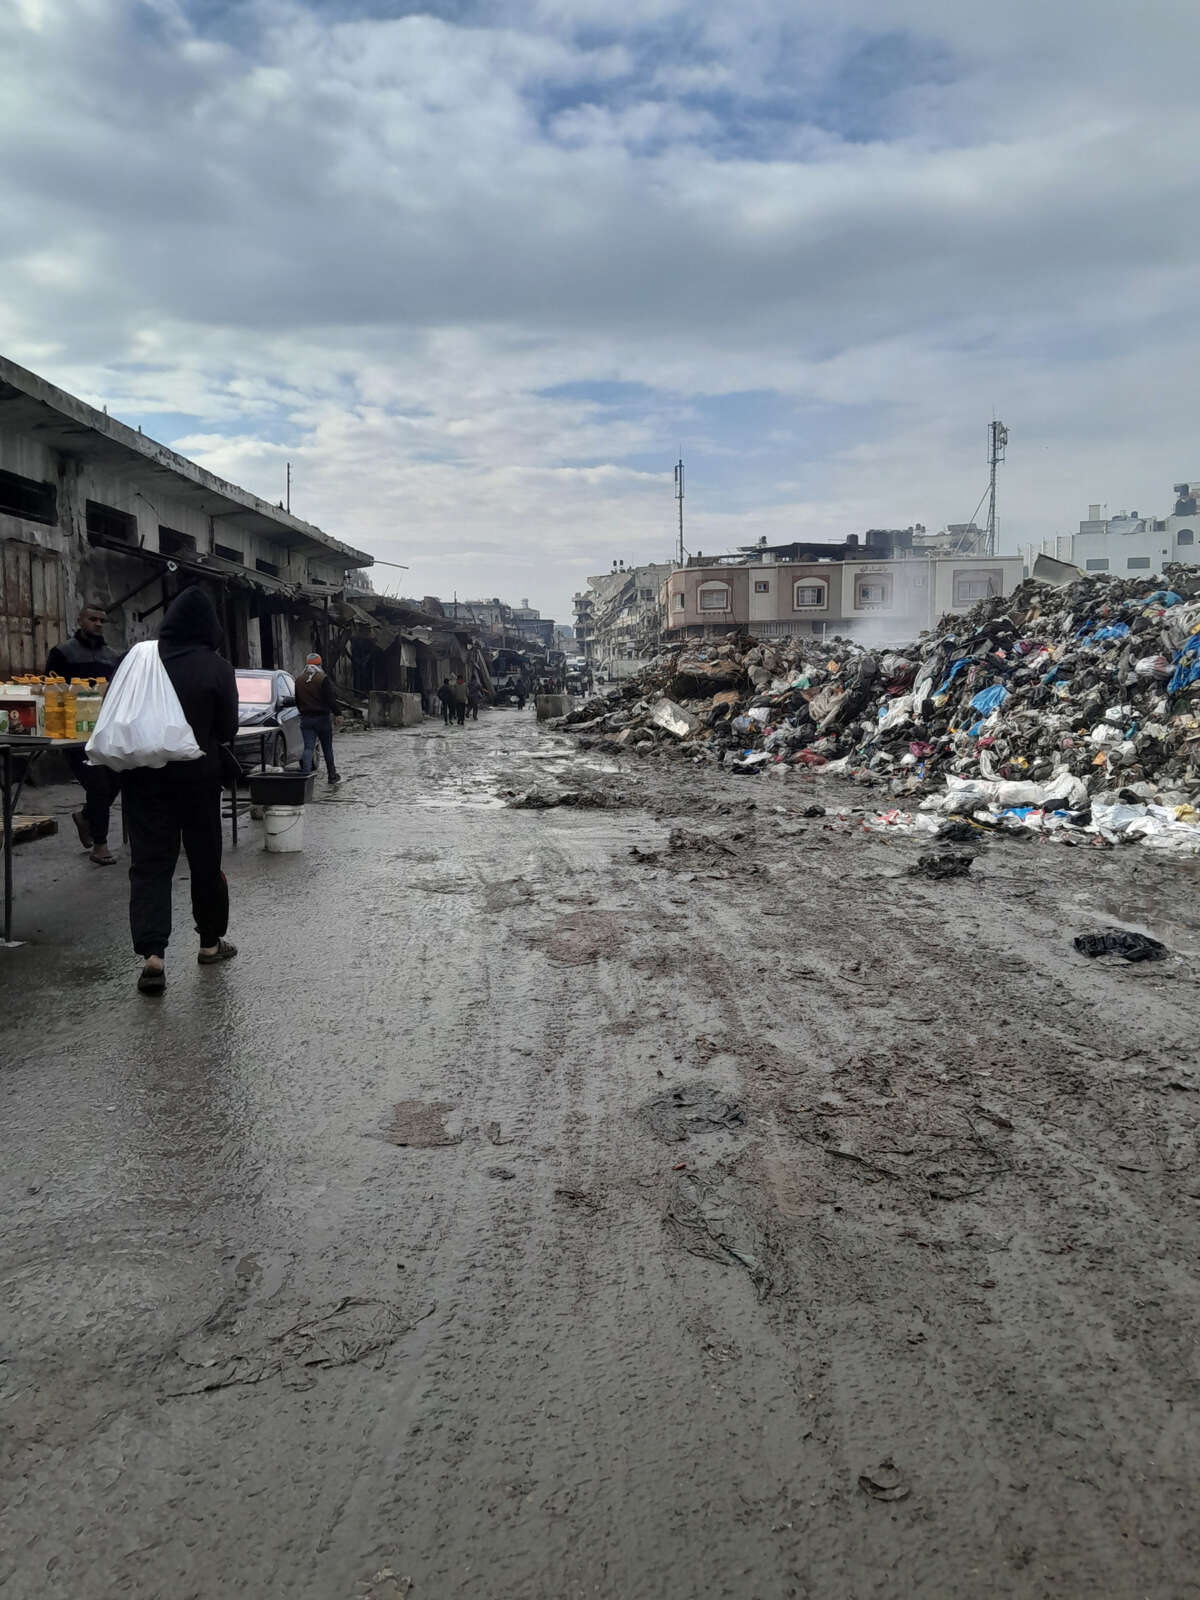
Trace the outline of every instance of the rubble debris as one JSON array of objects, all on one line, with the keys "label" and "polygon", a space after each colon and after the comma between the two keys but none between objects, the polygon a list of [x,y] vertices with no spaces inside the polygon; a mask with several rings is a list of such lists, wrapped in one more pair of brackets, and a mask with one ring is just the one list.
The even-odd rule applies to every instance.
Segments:
[{"label": "rubble debris", "polygon": [[743,1129],[746,1121],[744,1112],[738,1104],[704,1081],[677,1086],[651,1099],[642,1106],[639,1115],[655,1136],[666,1142],[686,1142],[690,1135]]},{"label": "rubble debris", "polygon": [[664,729],[678,738],[685,738],[694,733],[698,725],[698,720],[672,700],[664,697],[655,704],[650,713],[650,721],[656,726]]},{"label": "rubble debris", "polygon": [[793,769],[885,788],[935,817],[1065,844],[1126,845],[1200,854],[1200,570],[1173,564],[1162,579],[1081,575],[1067,582],[1025,581],[1011,595],[984,600],[963,616],[948,616],[904,648],[874,651],[848,639],[796,637],[767,643],[744,632],[668,649],[639,676],[574,711],[563,721],[566,731],[587,728],[600,744],[724,769],[755,781]]},{"label": "rubble debris", "polygon": [[1156,961],[1164,959],[1170,954],[1167,947],[1148,936],[1126,930],[1111,928],[1098,933],[1078,935],[1073,941],[1075,949],[1092,958],[1111,954],[1120,956],[1129,962]]},{"label": "rubble debris", "polygon": [[909,866],[907,875],[923,877],[932,880],[941,880],[964,877],[968,874],[973,863],[974,857],[964,853],[947,852],[921,856],[916,863]]}]

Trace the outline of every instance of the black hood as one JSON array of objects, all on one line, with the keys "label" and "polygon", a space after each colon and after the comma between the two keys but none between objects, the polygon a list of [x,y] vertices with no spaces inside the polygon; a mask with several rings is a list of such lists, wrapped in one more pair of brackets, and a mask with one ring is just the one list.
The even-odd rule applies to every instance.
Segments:
[{"label": "black hood", "polygon": [[160,642],[176,648],[206,646],[214,650],[218,649],[223,640],[223,631],[215,609],[208,595],[200,587],[192,586],[179,593],[166,610],[159,631]]}]

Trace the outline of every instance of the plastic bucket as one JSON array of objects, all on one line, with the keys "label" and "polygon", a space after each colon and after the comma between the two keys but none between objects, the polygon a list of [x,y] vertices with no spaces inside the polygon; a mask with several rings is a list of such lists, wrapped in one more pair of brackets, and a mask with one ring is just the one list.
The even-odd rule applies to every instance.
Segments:
[{"label": "plastic bucket", "polygon": [[303,851],[303,826],[304,818],[303,807],[271,805],[264,810],[265,840],[265,850],[274,853],[290,853]]}]

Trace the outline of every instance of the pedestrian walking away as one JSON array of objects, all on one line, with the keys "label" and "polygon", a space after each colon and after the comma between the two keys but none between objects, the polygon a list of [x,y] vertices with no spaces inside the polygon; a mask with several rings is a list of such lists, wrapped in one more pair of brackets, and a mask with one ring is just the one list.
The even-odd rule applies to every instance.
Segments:
[{"label": "pedestrian walking away", "polygon": [[453,695],[453,709],[459,727],[465,725],[468,702],[468,691],[463,675],[459,674],[451,687]]},{"label": "pedestrian walking away", "polygon": [[338,709],[338,702],[333,682],[323,670],[321,655],[310,652],[304,668],[295,681],[295,697],[300,716],[303,745],[301,772],[306,775],[312,771],[315,747],[318,739],[325,759],[328,785],[336,786],[341,780],[336,768],[333,752],[333,734],[334,716]]},{"label": "pedestrian walking away", "polygon": [[454,696],[453,687],[448,677],[443,680],[437,692],[441,704],[443,721],[444,725],[450,726],[453,714]]},{"label": "pedestrian walking away", "polygon": [[[84,805],[71,814],[82,847],[90,851],[90,859],[97,867],[115,864],[116,859],[108,845],[111,807],[120,789],[120,774],[110,769],[90,764],[83,749],[66,751],[66,758],[72,774],[84,790]],[[81,678],[110,680],[119,665],[119,656],[103,638],[106,610],[97,603],[86,603],[79,612],[77,629],[71,637],[49,651],[44,672],[67,679]]]},{"label": "pedestrian walking away", "polygon": [[483,692],[478,680],[473,680],[468,689],[468,706],[472,719],[477,721],[480,706],[483,701]]},{"label": "pedestrian walking away", "polygon": [[172,926],[172,882],[181,844],[189,866],[192,910],[200,943],[198,962],[204,966],[225,961],[236,955],[236,947],[225,940],[229,917],[228,887],[222,869],[221,793],[222,781],[221,746],[232,742],[238,727],[238,693],[234,668],[216,652],[223,634],[213,604],[202,590],[193,586],[178,595],[167,610],[159,631],[158,653],[202,754],[199,759],[169,761],[161,768],[137,767],[125,773],[124,794],[130,845],[130,920],[134,949],[145,961],[137,986],[145,994],[160,994],[166,988],[165,957]]}]

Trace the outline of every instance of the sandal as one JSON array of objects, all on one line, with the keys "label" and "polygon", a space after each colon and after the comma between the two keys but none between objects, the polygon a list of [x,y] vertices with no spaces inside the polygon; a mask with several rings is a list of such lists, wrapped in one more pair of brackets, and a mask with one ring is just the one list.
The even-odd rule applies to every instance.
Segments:
[{"label": "sandal", "polygon": [[198,963],[202,965],[219,963],[231,959],[237,955],[237,946],[220,938],[215,952],[205,952],[202,948],[197,957]]},{"label": "sandal", "polygon": [[90,859],[96,866],[104,866],[116,864],[116,857],[106,845],[94,845],[90,853]]},{"label": "sandal", "polygon": [[137,988],[139,992],[149,995],[160,995],[164,992],[166,985],[165,969],[161,968],[151,968],[145,965],[137,981]]}]

